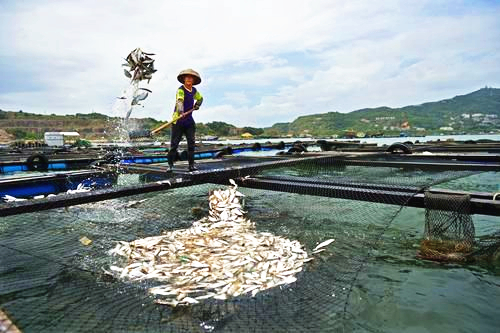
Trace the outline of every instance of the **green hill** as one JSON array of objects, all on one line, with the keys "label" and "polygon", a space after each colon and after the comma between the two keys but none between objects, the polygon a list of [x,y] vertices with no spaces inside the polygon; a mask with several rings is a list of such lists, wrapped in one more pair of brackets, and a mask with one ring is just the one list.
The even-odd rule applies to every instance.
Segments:
[{"label": "green hill", "polygon": [[[115,134],[117,125],[122,120],[97,113],[68,115],[44,115],[25,112],[21,110],[17,111],[6,111],[0,109],[0,130],[4,131],[12,136],[16,139],[42,139],[45,132],[56,131],[78,131],[82,137],[88,139],[108,139]],[[135,126],[147,128],[156,126],[161,123],[151,118],[144,118],[142,119],[133,119]]]},{"label": "green hill", "polygon": [[[412,135],[423,135],[441,133],[455,134],[460,133],[475,134],[479,133],[500,132],[500,89],[486,87],[472,93],[444,100],[399,108],[382,107],[361,109],[347,113],[331,112],[302,116],[289,123],[277,123],[267,128],[243,127],[239,128],[224,122],[197,123],[197,134],[201,136],[208,135],[222,137],[236,137],[245,132],[262,137],[303,136],[326,137],[334,135],[344,135],[346,131],[366,133],[368,135],[394,135],[404,131]],[[97,113],[69,115],[43,115],[17,111],[5,111],[0,109],[0,130],[4,138],[27,139],[41,139],[45,131],[78,131],[84,139],[110,139],[117,135],[115,130],[121,119]],[[160,122],[152,118],[135,118],[130,120],[138,129],[152,129],[160,125]],[[169,136],[169,129],[162,132],[165,138]]]},{"label": "green hill", "polygon": [[[290,123],[279,123],[265,129],[265,134],[273,134],[278,133],[298,136],[307,134],[317,137],[322,136],[341,135],[348,130],[370,134],[383,134],[398,133],[402,130],[414,134],[427,134],[443,132],[442,128],[451,133],[486,133],[492,131],[497,131],[500,127],[500,89],[490,88],[484,88],[472,93],[444,100],[399,108],[382,107],[361,109],[347,113],[332,112],[302,116]],[[403,126],[406,121],[409,126]]]}]

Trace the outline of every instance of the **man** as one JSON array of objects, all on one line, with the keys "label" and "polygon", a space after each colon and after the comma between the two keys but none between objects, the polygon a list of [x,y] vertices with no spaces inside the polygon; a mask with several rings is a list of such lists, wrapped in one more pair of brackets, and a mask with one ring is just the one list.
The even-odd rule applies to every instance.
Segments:
[{"label": "man", "polygon": [[174,117],[179,116],[180,118],[172,125],[171,134],[171,140],[170,149],[168,155],[168,161],[169,165],[168,172],[172,172],[174,160],[177,155],[177,148],[184,134],[186,137],[188,148],[188,154],[189,172],[198,170],[194,163],[195,135],[196,126],[191,111],[199,109],[203,101],[203,97],[194,86],[201,83],[201,77],[197,72],[191,69],[187,69],[180,72],[176,79],[183,84],[178,89],[176,93],[176,104],[174,112]]}]

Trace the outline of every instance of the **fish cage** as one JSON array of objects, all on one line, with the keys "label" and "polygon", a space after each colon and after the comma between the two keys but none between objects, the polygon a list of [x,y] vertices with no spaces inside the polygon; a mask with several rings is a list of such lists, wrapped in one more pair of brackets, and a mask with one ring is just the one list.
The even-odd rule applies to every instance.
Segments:
[{"label": "fish cage", "polygon": [[[125,164],[155,164],[168,162],[168,147],[151,148],[147,146],[127,147],[119,147],[111,146],[104,148],[88,148],[84,149],[72,148],[47,148],[36,150],[29,149],[4,152],[0,151],[0,176],[15,173],[39,171],[39,172],[83,169],[104,164],[116,163]],[[303,152],[307,151],[308,144],[299,141],[292,143],[286,143],[282,141],[276,144],[268,143],[262,144],[258,143],[237,145],[203,145],[197,148],[194,154],[194,160],[204,160],[212,158],[220,158],[226,155],[232,155],[254,153],[272,153],[279,152],[286,154],[299,151]],[[187,147],[183,143],[174,160],[186,161],[188,157]]]},{"label": "fish cage", "polygon": [[500,220],[499,169],[492,165],[466,167],[463,161],[436,161],[406,165],[324,153],[266,157],[227,157],[200,164],[197,172],[186,172],[182,163],[170,174],[164,165],[120,165],[118,180],[114,186],[83,193],[64,194],[42,199],[0,204],[0,332],[402,332],[439,331],[496,332],[500,324],[496,308],[500,295]]}]

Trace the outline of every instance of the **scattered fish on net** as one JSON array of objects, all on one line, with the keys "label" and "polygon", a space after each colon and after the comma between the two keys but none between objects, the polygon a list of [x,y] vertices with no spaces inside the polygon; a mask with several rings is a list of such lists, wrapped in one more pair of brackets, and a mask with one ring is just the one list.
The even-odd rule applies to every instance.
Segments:
[{"label": "scattered fish on net", "polygon": [[[154,302],[172,306],[194,304],[209,298],[224,299],[250,293],[254,296],[261,291],[281,285],[293,283],[297,280],[296,274],[302,271],[304,264],[312,259],[304,249],[303,245],[299,242],[265,232],[256,232],[254,223],[246,218],[240,199],[244,195],[237,190],[237,186],[232,180],[230,189],[213,191],[209,198],[209,216],[196,221],[190,228],[172,231],[160,236],[149,237],[129,242],[120,241],[109,253],[127,258],[128,262],[125,267],[111,266],[111,274],[133,281],[152,279],[165,283],[151,288],[148,292],[161,297]],[[321,252],[325,246],[331,244],[334,240],[330,239],[321,243],[313,250],[312,254]]]},{"label": "scattered fish on net", "polygon": [[[76,189],[69,189],[65,192],[54,194],[53,193],[46,195],[46,196],[42,194],[33,196],[32,199],[42,199],[47,198],[54,197],[58,194],[71,194],[87,192],[91,191],[95,186],[96,184],[95,182],[88,184],[89,183],[85,183],[81,182],[83,183],[78,184]],[[30,199],[25,198],[19,198],[9,195],[6,194],[2,197],[0,202],[11,202],[26,201]]]}]

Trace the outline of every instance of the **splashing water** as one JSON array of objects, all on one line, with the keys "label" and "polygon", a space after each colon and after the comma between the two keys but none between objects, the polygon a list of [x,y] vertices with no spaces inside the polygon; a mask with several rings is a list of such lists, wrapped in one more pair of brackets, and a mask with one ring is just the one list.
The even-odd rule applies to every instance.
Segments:
[{"label": "splashing water", "polygon": [[155,54],[143,52],[140,48],[136,48],[125,58],[126,62],[121,66],[129,67],[124,69],[124,75],[131,80],[128,86],[116,100],[112,108],[113,115],[117,116],[121,120],[112,125],[119,142],[129,142],[129,132],[134,129],[134,124],[130,121],[130,117],[134,108],[141,105],[140,102],[146,99],[152,91],[143,87],[139,87],[140,82],[145,80],[149,83],[155,70],[154,67],[154,60],[150,56]]},{"label": "splashing water", "polygon": [[115,115],[121,119],[113,125],[113,128],[116,133],[117,139],[121,142],[127,142],[129,138],[127,133],[131,130],[132,125],[129,119],[134,107],[137,105],[131,105],[134,95],[138,89],[138,82],[133,81],[122,93],[116,100],[112,108],[113,115]]}]

